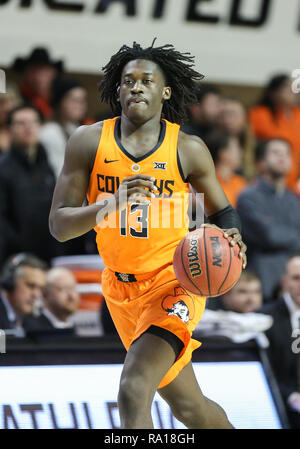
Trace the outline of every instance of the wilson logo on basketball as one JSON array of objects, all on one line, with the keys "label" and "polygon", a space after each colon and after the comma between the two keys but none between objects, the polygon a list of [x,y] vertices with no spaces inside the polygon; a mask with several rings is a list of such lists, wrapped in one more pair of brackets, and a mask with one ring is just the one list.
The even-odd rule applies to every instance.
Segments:
[{"label": "wilson logo on basketball", "polygon": [[193,237],[190,241],[190,250],[187,254],[188,259],[189,263],[188,267],[191,275],[193,278],[201,275],[203,273],[202,272],[199,261],[198,248],[198,239]]},{"label": "wilson logo on basketball", "polygon": [[210,237],[210,239],[212,248],[213,258],[213,266],[223,267],[222,266],[222,253],[220,241],[218,236],[217,236]]},{"label": "wilson logo on basketball", "polygon": [[223,294],[230,290],[236,283],[240,276],[242,269],[242,259],[239,255],[240,250],[239,245],[232,246],[228,243],[232,240],[224,237],[223,230],[207,227],[202,227],[191,232],[182,239],[176,249],[174,254],[173,261],[174,271],[177,279],[182,287],[188,291],[196,295],[211,297],[215,297]]}]

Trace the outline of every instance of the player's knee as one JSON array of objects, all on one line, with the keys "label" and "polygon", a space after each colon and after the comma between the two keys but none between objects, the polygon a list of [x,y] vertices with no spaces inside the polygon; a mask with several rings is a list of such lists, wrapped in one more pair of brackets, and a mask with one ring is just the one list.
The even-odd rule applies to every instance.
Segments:
[{"label": "player's knee", "polygon": [[127,409],[144,407],[148,400],[148,390],[146,382],[144,378],[138,374],[134,376],[125,376],[121,379],[118,397],[118,401],[120,408]]},{"label": "player's knee", "polygon": [[227,416],[223,409],[219,405],[205,397],[203,397],[198,401],[181,400],[172,406],[172,411],[175,417],[189,428],[227,428],[232,427],[228,420]]}]

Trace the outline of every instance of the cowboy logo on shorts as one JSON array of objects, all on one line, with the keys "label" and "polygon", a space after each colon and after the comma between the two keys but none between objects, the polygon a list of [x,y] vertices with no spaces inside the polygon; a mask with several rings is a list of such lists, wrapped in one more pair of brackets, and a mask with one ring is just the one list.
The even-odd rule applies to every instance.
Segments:
[{"label": "cowboy logo on shorts", "polygon": [[[164,298],[162,302],[162,308],[170,315],[174,315],[178,317],[185,323],[194,318],[194,302],[192,297],[181,287],[176,287],[174,290],[174,296],[169,295]],[[180,299],[178,298],[180,295]]]}]

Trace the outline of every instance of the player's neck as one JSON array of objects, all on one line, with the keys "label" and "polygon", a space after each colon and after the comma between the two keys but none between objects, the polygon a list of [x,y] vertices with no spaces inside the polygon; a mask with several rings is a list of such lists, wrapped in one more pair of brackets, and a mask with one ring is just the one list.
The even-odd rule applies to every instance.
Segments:
[{"label": "player's neck", "polygon": [[121,114],[121,125],[120,123],[121,137],[126,138],[133,134],[140,137],[144,137],[148,135],[151,136],[156,133],[159,134],[161,127],[160,120],[161,122],[161,113],[144,122],[130,120],[125,114]]}]

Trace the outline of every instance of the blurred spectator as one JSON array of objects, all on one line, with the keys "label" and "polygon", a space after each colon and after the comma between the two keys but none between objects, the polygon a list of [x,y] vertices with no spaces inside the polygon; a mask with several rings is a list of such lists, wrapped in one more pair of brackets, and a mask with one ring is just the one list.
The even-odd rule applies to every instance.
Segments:
[{"label": "blurred spectator", "polygon": [[56,329],[68,329],[72,335],[75,333],[74,326],[71,320],[72,315],[77,311],[79,304],[79,295],[76,289],[76,281],[71,271],[62,267],[57,267],[49,270],[47,274],[43,301],[44,305],[40,311],[40,315],[36,317],[34,316],[27,317],[23,324],[26,331],[46,331]]},{"label": "blurred spectator", "polygon": [[23,58],[19,57],[14,61],[12,69],[21,75],[22,79],[22,83],[20,87],[20,92],[25,103],[35,106],[40,112],[44,119],[52,118],[53,112],[50,102],[50,92],[52,83],[56,76],[63,71],[63,65],[62,61],[55,61],[51,59],[47,49],[43,48],[35,48],[29,56]]},{"label": "blurred spectator", "polygon": [[219,116],[221,107],[221,98],[218,89],[209,85],[202,85],[198,92],[197,99],[197,103],[190,105],[188,111],[189,121],[182,128],[183,131],[188,134],[195,135],[201,138],[206,142],[206,137],[214,128],[216,124],[218,116]]},{"label": "blurred spectator", "polygon": [[227,293],[219,297],[209,299],[207,302],[206,308],[212,310],[222,310],[231,311],[239,313],[248,313],[255,312],[261,308],[263,303],[262,288],[260,279],[255,274],[248,270],[246,270],[241,272],[241,277],[235,286]]},{"label": "blurred spectator", "polygon": [[264,300],[272,299],[273,291],[276,287],[281,277],[286,260],[292,252],[300,250],[300,205],[299,198],[290,190],[285,187],[285,174],[290,171],[291,162],[290,147],[288,142],[278,139],[274,139],[266,142],[261,142],[257,147],[256,157],[261,175],[255,185],[249,187],[242,192],[238,199],[237,210],[241,218],[243,238],[248,247],[247,253],[248,259],[248,268],[257,273],[262,281]]},{"label": "blurred spectator", "polygon": [[10,145],[10,133],[9,128],[7,122],[9,112],[20,104],[21,99],[18,93],[17,87],[11,84],[7,84],[6,90],[7,90],[5,94],[0,94],[0,153],[3,153],[9,149]]},{"label": "blurred spectator", "polygon": [[243,172],[247,179],[251,179],[255,174],[255,139],[248,123],[247,112],[242,102],[234,98],[223,98],[218,119],[218,124],[221,130],[228,134],[237,138],[241,147],[243,156]]},{"label": "blurred spectator", "polygon": [[[52,85],[51,103],[54,110],[54,117],[55,121],[48,122],[41,128],[40,135],[40,141],[46,150],[48,159],[57,179],[63,166],[65,150],[67,142],[72,133],[81,125],[88,125],[94,123],[94,119],[86,118],[87,108],[87,90],[77,81],[70,78],[57,78]],[[76,254],[97,253],[94,229],[84,235],[63,244],[64,250],[64,254],[69,255]]]},{"label": "blurred spectator", "polygon": [[241,168],[242,162],[242,151],[237,137],[228,135],[223,132],[215,129],[212,133],[208,134],[206,142],[211,153],[215,164],[217,177],[229,201],[233,207],[236,207],[237,199],[241,191],[246,187],[247,183],[244,177],[236,173]]},{"label": "blurred spectator", "polygon": [[24,317],[33,313],[35,304],[41,297],[43,288],[45,285],[47,265],[41,260],[30,254],[21,253],[10,258],[4,265],[0,282],[1,289],[0,300],[0,329],[17,329],[22,327],[23,323]]},{"label": "blurred spectator", "polygon": [[271,327],[273,322],[272,317],[262,313],[257,313],[260,309],[263,302],[261,281],[252,271],[242,271],[241,276],[238,282],[232,289],[222,296],[215,298],[208,298],[203,316],[197,325],[194,334],[200,338],[204,336],[216,336],[226,338],[236,343],[240,343],[255,339],[260,347],[266,348],[269,344],[268,340],[264,332]]},{"label": "blurred spectator", "polygon": [[54,170],[56,177],[58,177],[63,165],[66,144],[68,139],[71,135],[84,121],[87,111],[87,93],[85,88],[76,80],[64,78],[59,78],[53,83],[52,90],[52,105],[54,109],[54,120],[44,125],[41,130],[40,136],[40,140],[46,149],[49,161]]},{"label": "blurred spectator", "polygon": [[280,137],[290,142],[292,150],[292,164],[287,174],[287,185],[291,188],[296,190],[300,193],[299,179],[300,175],[300,107],[296,105],[297,95],[293,93],[291,85],[292,81],[289,76],[284,75],[277,75],[270,79],[264,91],[263,96],[258,105],[250,110],[249,118],[253,131],[257,138],[262,139],[271,139]]},{"label": "blurred spectator", "polygon": [[300,253],[291,257],[288,261],[285,268],[285,273],[282,279],[282,285],[284,292],[282,298],[264,306],[260,311],[272,316],[274,324],[266,333],[270,343],[270,346],[268,351],[272,367],[285,403],[292,428],[300,429],[300,382],[299,343],[295,345],[299,352],[293,351],[293,345],[294,341],[300,334]]},{"label": "blurred spectator", "polygon": [[30,106],[20,106],[10,112],[9,121],[12,145],[9,151],[0,158],[0,264],[11,254],[22,251],[30,251],[48,262],[53,257],[61,254],[62,244],[56,241],[50,234],[48,227],[48,219],[55,183],[55,176],[47,160],[45,150],[38,140],[41,121],[38,111]]}]

